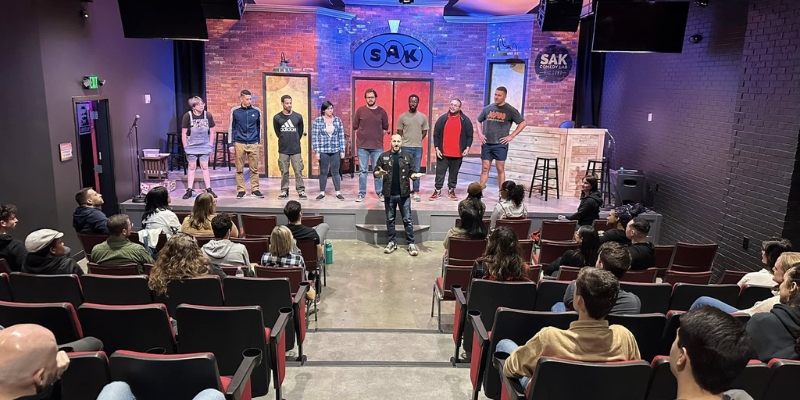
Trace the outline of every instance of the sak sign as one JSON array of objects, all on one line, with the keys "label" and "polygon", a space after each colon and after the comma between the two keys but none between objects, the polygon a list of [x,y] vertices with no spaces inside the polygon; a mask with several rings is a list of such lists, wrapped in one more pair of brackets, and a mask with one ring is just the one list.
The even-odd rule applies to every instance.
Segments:
[{"label": "sak sign", "polygon": [[433,63],[433,54],[427,46],[418,40],[406,35],[394,33],[389,33],[376,36],[362,43],[355,51],[353,55],[354,69],[359,70],[404,71],[432,72]]},{"label": "sak sign", "polygon": [[567,48],[563,46],[550,45],[546,47],[539,53],[534,61],[534,69],[537,75],[545,82],[555,83],[560,82],[567,78],[571,71],[573,63],[572,59]]}]

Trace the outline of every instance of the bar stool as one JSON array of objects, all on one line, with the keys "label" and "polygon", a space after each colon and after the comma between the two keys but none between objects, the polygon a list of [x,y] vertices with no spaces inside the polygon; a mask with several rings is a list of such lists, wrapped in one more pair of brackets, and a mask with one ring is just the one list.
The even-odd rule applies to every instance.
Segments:
[{"label": "bar stool", "polygon": [[[544,195],[545,202],[548,200],[548,194],[551,189],[556,189],[557,199],[560,199],[560,189],[558,167],[557,158],[537,157],[528,196],[530,198],[537,179],[541,182],[539,191],[540,195]],[[555,179],[555,186],[550,186],[550,181]],[[555,177],[551,177],[551,171],[555,170]],[[536,176],[539,171],[541,171],[541,175]],[[542,164],[540,167],[540,160]]]},{"label": "bar stool", "polygon": [[[609,204],[611,200],[610,189],[610,174],[609,170],[610,168],[609,161],[604,157],[601,159],[591,159],[587,161],[586,176],[593,175],[598,178],[598,185],[604,204]],[[599,176],[597,173],[599,170]]]},{"label": "bar stool", "polygon": [[180,135],[179,133],[172,132],[167,134],[166,147],[166,152],[170,154],[168,161],[170,171],[177,169],[183,168],[185,175],[187,172],[187,164]]},{"label": "bar stool", "polygon": [[223,132],[217,131],[216,134],[214,150],[213,167],[215,171],[217,167],[218,157],[220,150],[220,144],[222,148],[223,159],[222,161],[227,164],[229,172],[231,170],[231,166],[230,153],[227,146],[228,138],[228,132]]}]

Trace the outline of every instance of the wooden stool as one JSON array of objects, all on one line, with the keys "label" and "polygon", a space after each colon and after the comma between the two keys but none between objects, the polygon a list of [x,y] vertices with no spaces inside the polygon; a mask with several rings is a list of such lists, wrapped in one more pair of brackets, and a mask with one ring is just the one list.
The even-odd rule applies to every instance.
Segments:
[{"label": "wooden stool", "polygon": [[168,163],[170,171],[177,169],[183,168],[185,175],[187,172],[187,164],[180,135],[180,133],[176,133],[167,133],[166,152],[170,153]]},{"label": "wooden stool", "polygon": [[217,131],[215,141],[213,163],[213,169],[216,170],[217,166],[220,144],[222,147],[223,158],[222,162],[227,164],[229,172],[231,169],[231,164],[230,153],[228,149],[228,132],[223,132]]},{"label": "wooden stool", "polygon": [[[598,178],[598,188],[600,191],[604,204],[609,204],[611,200],[610,185],[609,161],[604,156],[601,160],[591,159],[587,161],[586,175],[588,176],[592,175]],[[599,176],[597,173],[599,170]]]},{"label": "wooden stool", "polygon": [[156,157],[142,157],[143,167],[143,174],[146,179],[167,179],[168,175],[168,162],[167,160],[168,156],[160,156]]},{"label": "wooden stool", "polygon": [[[540,195],[543,194],[545,201],[547,201],[549,190],[556,189],[557,199],[560,199],[560,187],[557,158],[553,158],[537,157],[529,191],[529,199],[538,178],[541,184],[539,191]],[[550,186],[550,181],[555,179],[555,186]],[[551,171],[555,170],[555,177],[551,177]],[[541,171],[541,174],[537,176],[538,171]],[[542,164],[540,165],[540,160]]]}]

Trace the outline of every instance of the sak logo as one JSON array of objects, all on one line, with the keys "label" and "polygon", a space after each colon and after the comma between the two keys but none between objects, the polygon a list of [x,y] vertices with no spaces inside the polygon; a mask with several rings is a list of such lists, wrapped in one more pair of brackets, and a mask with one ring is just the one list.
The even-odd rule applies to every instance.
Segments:
[{"label": "sak logo", "polygon": [[563,46],[550,45],[541,51],[537,56],[534,62],[534,69],[536,73],[543,81],[553,83],[560,82],[567,78],[571,72],[573,61],[568,49]]},{"label": "sak logo", "polygon": [[433,54],[427,46],[414,38],[401,34],[391,33],[377,36],[370,39],[361,44],[354,52],[354,69],[363,70],[406,71],[432,71]]}]

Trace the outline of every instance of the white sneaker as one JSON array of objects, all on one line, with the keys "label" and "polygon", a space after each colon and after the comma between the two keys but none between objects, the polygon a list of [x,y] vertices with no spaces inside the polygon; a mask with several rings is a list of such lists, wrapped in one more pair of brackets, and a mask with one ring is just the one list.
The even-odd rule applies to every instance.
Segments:
[{"label": "white sneaker", "polygon": [[418,254],[418,250],[415,244],[410,244],[407,249],[408,253],[412,256],[417,256]]},{"label": "white sneaker", "polygon": [[364,200],[364,195],[359,194],[356,199],[355,201],[358,202],[363,202]]},{"label": "white sneaker", "polygon": [[385,255],[386,254],[389,254],[395,251],[398,247],[396,243],[395,242],[392,242],[388,243],[384,250]]}]

